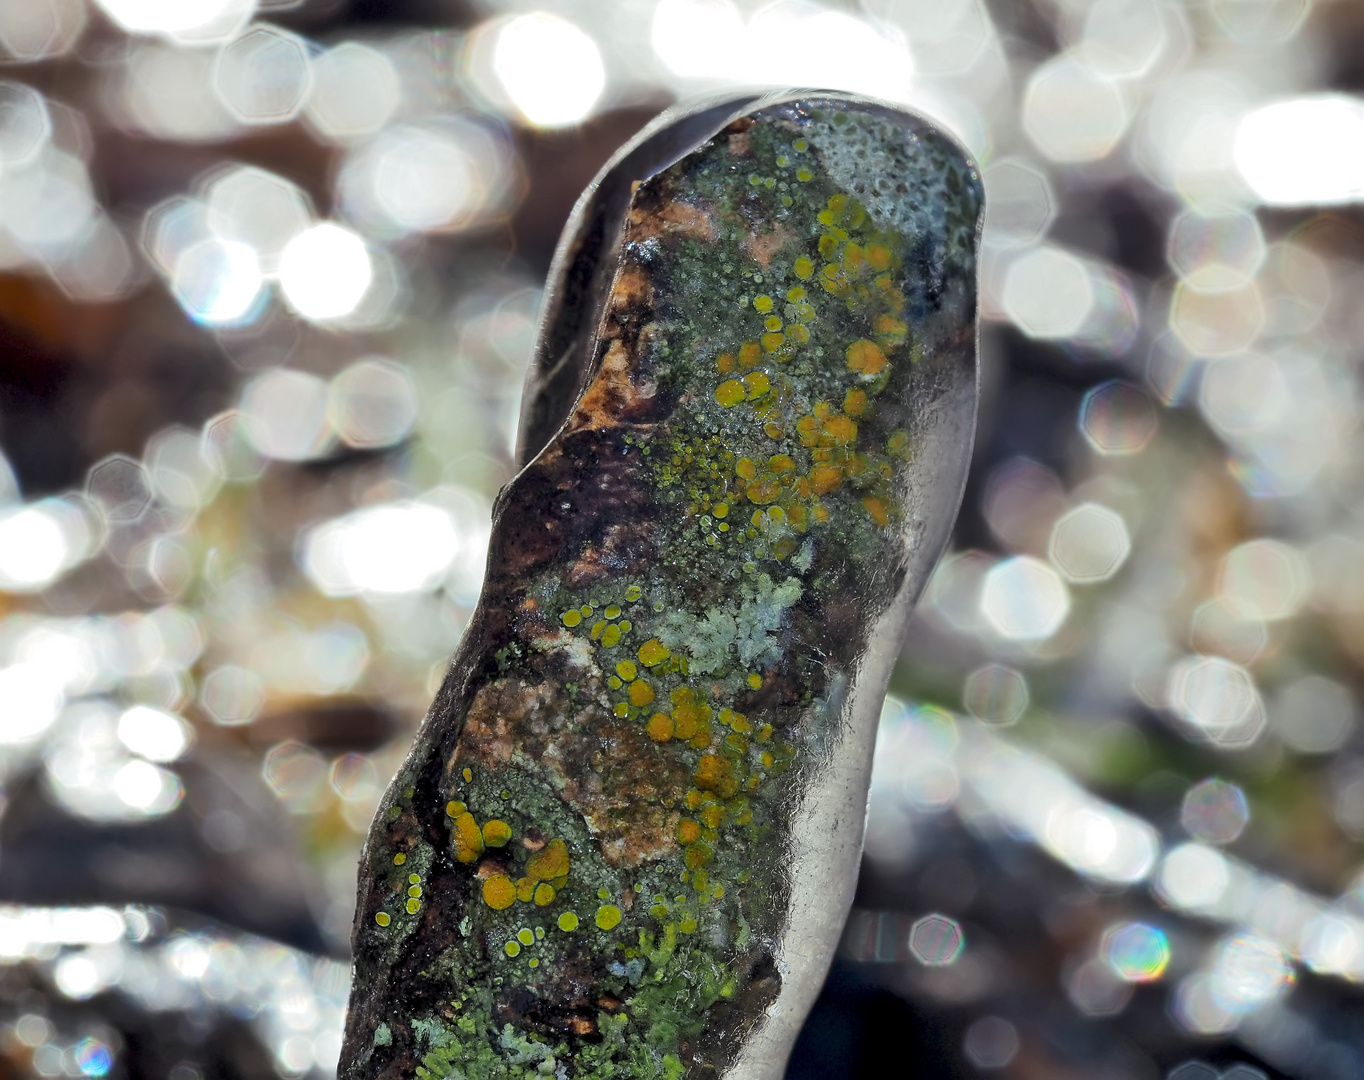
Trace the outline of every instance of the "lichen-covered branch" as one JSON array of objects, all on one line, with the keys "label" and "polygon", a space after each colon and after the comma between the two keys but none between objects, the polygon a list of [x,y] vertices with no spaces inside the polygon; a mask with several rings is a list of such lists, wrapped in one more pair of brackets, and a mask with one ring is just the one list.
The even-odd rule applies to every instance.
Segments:
[{"label": "lichen-covered branch", "polygon": [[974,408],[975,242],[982,195],[973,164],[924,122],[893,110],[830,96],[772,103],[737,119],[634,190],[588,372],[558,432],[499,498],[483,599],[412,752],[382,803],[362,859],[353,990],[341,1073],[346,1078],[554,1076],[579,1079],[778,1075],[801,1004],[808,1004],[846,909],[860,832],[871,731],[904,614],[945,538],[966,466]]}]

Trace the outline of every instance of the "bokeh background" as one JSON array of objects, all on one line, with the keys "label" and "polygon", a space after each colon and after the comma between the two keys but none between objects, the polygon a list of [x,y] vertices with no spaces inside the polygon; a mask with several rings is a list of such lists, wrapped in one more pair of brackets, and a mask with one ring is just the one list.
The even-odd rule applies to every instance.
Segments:
[{"label": "bokeh background", "polygon": [[974,470],[954,539],[915,618],[883,720],[862,879],[841,954],[791,1065],[791,1078],[1000,1076],[1020,1080],[1355,1080],[1364,1075],[1364,737],[1357,723],[1364,662],[1364,458],[1359,375],[1364,303],[1364,5],[1348,0],[777,0],[0,0],[0,1077],[329,1078],[339,1053],[356,857],[373,808],[426,707],[479,593],[492,497],[510,475],[515,420],[550,254],[574,199],[611,152],[671,102],[753,85],[820,85],[911,103],[956,132],[981,163],[989,200],[981,280],[983,403]]}]

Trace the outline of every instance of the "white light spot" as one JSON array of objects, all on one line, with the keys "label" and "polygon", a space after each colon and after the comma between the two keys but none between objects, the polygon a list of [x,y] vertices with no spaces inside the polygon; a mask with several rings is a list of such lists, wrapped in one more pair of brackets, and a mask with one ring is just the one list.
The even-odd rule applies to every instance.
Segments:
[{"label": "white light spot", "polygon": [[400,441],[410,432],[417,418],[417,401],[416,392],[407,368],[381,358],[369,358],[353,364],[337,375],[330,385],[330,406],[333,424],[341,438],[349,445],[357,447],[375,447],[391,445]]},{"label": "white light spot", "polygon": [[1257,1010],[1282,995],[1294,978],[1293,968],[1279,946],[1269,940],[1250,934],[1241,934],[1227,940],[1217,952],[1211,974],[1211,990],[1214,1000],[1223,1008],[1233,1013],[1247,1013]]},{"label": "white light spot", "polygon": [[324,451],[330,430],[327,417],[328,387],[326,382],[310,374],[291,369],[273,369],[253,379],[242,391],[241,411],[245,424],[245,434],[253,446],[265,457],[289,461],[309,460]]},{"label": "white light spot", "polygon": [[118,24],[126,31],[137,33],[154,33],[177,36],[189,35],[217,24],[226,14],[241,6],[234,0],[96,0],[97,4]]},{"label": "white light spot", "polygon": [[64,700],[61,684],[52,675],[33,664],[23,663],[0,669],[0,700],[5,704],[0,713],[0,745],[12,745],[32,742],[45,732],[56,719]]},{"label": "white light spot", "polygon": [[0,167],[11,170],[31,162],[49,142],[51,134],[51,121],[44,98],[39,92],[22,83],[0,81]]},{"label": "white light spot", "polygon": [[302,545],[304,569],[313,582],[327,595],[342,596],[363,593],[398,594],[422,591],[436,587],[460,550],[460,538],[450,513],[420,502],[392,504],[360,510],[319,526],[306,536]]},{"label": "white light spot", "polygon": [[1218,656],[1185,657],[1170,668],[1166,690],[1168,706],[1176,715],[1212,741],[1225,746],[1244,746],[1256,741],[1265,724],[1265,711],[1259,693],[1249,672],[1239,665]]},{"label": "white light spot", "polygon": [[1123,518],[1114,511],[1097,503],[1087,502],[1064,514],[1053,526],[1049,547],[1049,559],[1071,583],[1092,583],[1104,581],[1113,576],[1126,560],[1131,550],[1131,543]]},{"label": "white light spot", "polygon": [[981,611],[996,631],[1006,638],[1025,641],[1035,641],[1049,638],[1062,625],[1069,611],[1070,599],[1066,585],[1049,565],[1029,556],[1018,556],[999,563],[985,575],[981,596]]},{"label": "white light spot", "polygon": [[868,22],[840,11],[832,11],[798,0],[786,0],[763,7],[751,18],[743,57],[749,67],[748,81],[781,85],[815,85],[902,101],[910,95],[913,62],[903,40],[883,35]]},{"label": "white light spot", "polygon": [[1095,307],[1095,297],[1090,275],[1086,266],[1079,258],[1057,247],[1042,245],[1020,256],[1011,263],[1006,271],[1001,300],[1005,312],[1011,320],[1030,337],[1045,339],[1067,338],[1079,333]]},{"label": "white light spot", "polygon": [[230,169],[212,180],[204,190],[207,226],[219,239],[249,246],[258,260],[263,274],[277,271],[280,254],[289,241],[312,225],[312,208],[306,195],[295,184],[264,170],[252,167],[239,167]]},{"label": "white light spot", "polygon": [[256,26],[226,46],[219,55],[215,71],[215,86],[220,97],[239,121],[248,124],[266,124],[281,123],[291,119],[299,112],[308,93],[311,77],[306,46],[300,38],[270,26]]},{"label": "white light spot", "polygon": [[0,588],[10,591],[34,591],[47,585],[67,566],[70,549],[67,537],[58,520],[38,504],[13,511],[0,518]]},{"label": "white light spot", "polygon": [[153,762],[170,762],[181,756],[189,746],[191,734],[189,726],[180,718],[147,706],[135,706],[125,711],[118,720],[117,733],[120,741],[130,750]]},{"label": "white light spot", "polygon": [[32,61],[63,54],[73,45],[86,23],[87,13],[82,0],[25,0],[16,3],[0,4],[0,44],[15,60]]},{"label": "white light spot", "polygon": [[322,223],[297,235],[284,248],[280,258],[279,281],[286,300],[292,308],[305,318],[316,321],[340,318],[353,312],[363,298],[373,279],[373,268],[363,240],[353,232],[331,223]]},{"label": "white light spot", "polygon": [[573,124],[587,117],[601,96],[605,86],[605,70],[597,43],[574,24],[553,14],[537,12],[512,19],[500,29],[494,51],[493,66],[507,93],[526,119],[535,126],[550,127]]},{"label": "white light spot", "polygon": [[223,726],[235,726],[252,722],[260,712],[264,704],[264,692],[258,677],[250,671],[234,665],[224,665],[209,672],[201,684],[200,703],[214,721]]},{"label": "white light spot", "polygon": [[382,53],[356,42],[344,42],[313,60],[313,87],[306,106],[307,118],[320,133],[334,139],[348,139],[379,132],[394,113],[401,101],[397,74],[390,60]]},{"label": "white light spot", "polygon": [[86,1000],[103,988],[99,969],[91,959],[79,953],[61,957],[54,967],[53,977],[58,989],[65,997],[75,1000]]},{"label": "white light spot", "polygon": [[1231,882],[1231,875],[1226,858],[1214,848],[1198,843],[1187,843],[1176,848],[1163,859],[1155,884],[1156,892],[1165,902],[1177,909],[1196,912],[1216,909],[1223,899]]},{"label": "white light spot", "polygon": [[1244,605],[1266,622],[1289,618],[1298,611],[1306,597],[1308,576],[1296,549],[1276,540],[1261,538],[1236,546],[1223,560],[1220,577],[1220,595]]},{"label": "white light spot", "polygon": [[677,75],[690,78],[726,78],[735,72],[744,41],[745,27],[742,16],[731,0],[662,0],[655,9],[652,25],[651,39],[654,50],[667,67]]},{"label": "white light spot", "polygon": [[1278,102],[1250,112],[1238,125],[1235,138],[1235,163],[1243,178],[1263,202],[1274,205],[1326,205],[1352,202],[1364,198],[1364,100],[1342,95],[1323,95]]},{"label": "white light spot", "polygon": [[165,814],[175,809],[183,797],[183,788],[177,776],[173,773],[143,760],[135,759],[124,764],[114,775],[112,785],[114,792],[127,806],[148,816]]},{"label": "white light spot", "polygon": [[255,252],[245,244],[211,238],[191,245],[176,259],[171,278],[171,288],[182,308],[197,322],[214,325],[230,325],[251,321],[258,312],[256,302],[261,293],[263,279]]},{"label": "white light spot", "polygon": [[1039,66],[1030,78],[1023,102],[1023,126],[1028,135],[1043,154],[1055,161],[1069,163],[1095,161],[1109,154],[1124,134],[1130,120],[1130,112],[1122,94],[1114,82],[1074,59],[1062,57]]}]

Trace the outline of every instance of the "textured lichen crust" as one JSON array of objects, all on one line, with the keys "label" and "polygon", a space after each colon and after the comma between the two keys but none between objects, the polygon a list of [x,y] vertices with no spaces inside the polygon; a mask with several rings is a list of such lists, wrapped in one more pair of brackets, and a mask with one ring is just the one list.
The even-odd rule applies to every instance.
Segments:
[{"label": "textured lichen crust", "polygon": [[350,1077],[694,1077],[723,1075],[781,990],[780,948],[791,897],[790,835],[802,792],[842,733],[840,717],[874,623],[903,586],[906,563],[924,531],[907,494],[920,445],[921,411],[952,366],[973,357],[975,244],[981,185],[971,162],[921,120],[832,98],[779,103],[740,119],[635,190],[590,377],[559,433],[500,497],[482,604],[408,761],[383,802],[364,854],[355,938],[356,972],[341,1074]]}]

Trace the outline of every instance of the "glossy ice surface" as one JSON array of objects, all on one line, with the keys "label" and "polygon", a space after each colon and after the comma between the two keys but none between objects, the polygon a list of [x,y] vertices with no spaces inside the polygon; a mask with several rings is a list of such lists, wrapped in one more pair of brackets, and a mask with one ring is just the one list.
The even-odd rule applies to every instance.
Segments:
[{"label": "glossy ice surface", "polygon": [[[597,188],[620,199],[586,200],[565,241],[521,440],[529,463],[499,497],[483,598],[424,727],[381,806],[364,852],[355,938],[356,967],[342,1077],[776,1077],[827,966],[855,881],[874,724],[906,614],[949,531],[969,456],[975,404],[975,248],[982,197],[975,165],[924,121],[885,106],[821,95],[713,107],[669,123],[709,125],[696,142],[648,168],[627,150]],[[656,146],[666,122],[639,143]]]}]

